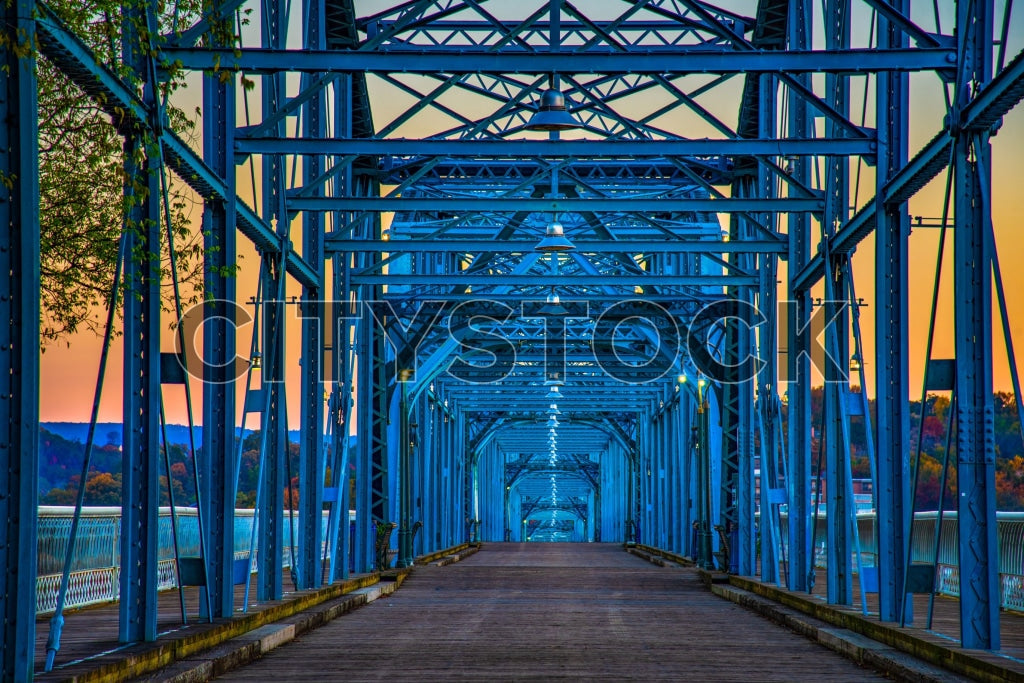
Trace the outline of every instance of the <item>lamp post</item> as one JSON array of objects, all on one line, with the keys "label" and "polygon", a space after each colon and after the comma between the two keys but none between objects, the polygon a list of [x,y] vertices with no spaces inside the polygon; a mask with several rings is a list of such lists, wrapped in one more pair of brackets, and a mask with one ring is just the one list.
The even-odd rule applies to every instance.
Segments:
[{"label": "lamp post", "polygon": [[412,488],[411,473],[412,430],[409,417],[408,386],[412,379],[413,373],[412,369],[400,369],[398,375],[401,394],[400,399],[399,472],[399,518],[397,567],[410,567],[413,563],[411,505]]},{"label": "lamp post", "polygon": [[700,492],[699,501],[700,505],[698,533],[698,566],[703,569],[709,570],[713,569],[711,526],[712,509],[711,500],[711,473],[710,450],[708,446],[708,405],[706,391],[706,381],[703,377],[697,381],[697,396],[698,400],[697,415],[697,440],[696,445],[698,464],[700,469],[699,484]]}]

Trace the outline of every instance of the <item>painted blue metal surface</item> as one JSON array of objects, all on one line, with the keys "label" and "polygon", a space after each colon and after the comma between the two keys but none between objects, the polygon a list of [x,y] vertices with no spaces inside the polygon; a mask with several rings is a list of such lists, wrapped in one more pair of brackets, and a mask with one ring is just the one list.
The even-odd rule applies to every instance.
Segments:
[{"label": "painted blue metal surface", "polygon": [[[964,648],[999,649],[1000,640],[998,570],[996,565],[995,476],[992,394],[992,240],[989,225],[991,207],[975,198],[986,196],[984,189],[991,186],[991,150],[988,132],[962,132],[954,139],[954,217],[954,278],[958,294],[955,310],[956,389],[957,395],[957,465],[961,592],[961,635]],[[993,2],[982,0],[958,7],[958,25],[965,27],[961,56],[962,67],[954,96],[956,105],[961,106],[973,95],[974,84],[988,82],[992,72],[991,51]]]},{"label": "painted blue metal surface", "polygon": [[[124,145],[126,218],[123,230],[127,233],[125,275],[128,294],[125,298],[124,333],[125,344],[123,381],[122,510],[119,635],[120,642],[153,641],[157,634],[157,521],[159,501],[159,420],[161,400],[160,369],[160,319],[161,305],[159,261],[161,234],[159,167],[140,132],[126,135]],[[145,44],[137,29],[146,21],[145,13],[136,7],[124,7],[123,30],[125,37],[122,56],[138,81],[145,82]],[[143,86],[143,102],[148,107],[155,107],[157,94],[155,84],[147,83]]]},{"label": "painted blue metal surface", "polygon": [[[990,129],[1024,95],[1024,55],[992,69],[993,0],[959,4],[953,27],[929,33],[905,0],[865,0],[880,20],[877,38],[849,31],[860,3],[758,0],[747,17],[695,2],[624,3],[618,11],[548,2],[525,21],[518,7],[500,2],[510,21],[495,21],[475,3],[394,3],[370,15],[354,0],[303,0],[296,21],[286,0],[260,4],[258,46],[210,45],[208,16],[159,47],[160,57],[205,70],[202,159],[172,130],[150,130],[169,166],[204,199],[206,277],[203,476],[213,614],[227,618],[233,606],[235,354],[237,338],[228,302],[244,293],[224,271],[238,255],[236,229],[254,245],[264,266],[257,347],[264,360],[254,411],[261,413],[258,594],[261,601],[282,596],[287,562],[299,589],[382,568],[375,547],[380,525],[399,524],[390,547],[399,562],[468,540],[646,542],[737,573],[753,575],[760,546],[762,580],[813,590],[812,443],[826,442],[829,601],[848,604],[852,586],[851,548],[860,542],[850,475],[849,329],[840,304],[854,296],[850,256],[862,238],[876,233],[875,385],[879,402],[876,479],[881,619],[899,619],[908,527],[909,372],[907,200],[952,161],[957,186],[956,280],[970,304],[957,306],[959,536],[963,645],[993,648],[999,643],[991,418]],[[156,423],[159,394],[159,278],[135,260],[129,268],[138,296],[126,300],[125,491],[121,638],[129,642],[154,638],[157,577]],[[18,59],[7,53],[3,173],[21,172],[4,210],[11,278],[10,365],[35,373],[34,244],[14,228],[33,195],[34,86]],[[138,74],[129,80],[104,67],[48,9],[39,8],[39,49],[112,115],[125,115],[126,151],[140,151],[157,90],[127,38],[126,61]],[[8,392],[28,399],[8,407],[21,431],[7,433],[7,537],[33,543],[34,467],[35,386],[25,381]],[[956,103],[941,132],[908,160],[909,72],[931,72],[956,86]],[[126,170],[150,190],[129,218],[152,221],[131,235],[143,252],[159,242],[154,161],[142,154]],[[542,90],[563,92],[576,130],[546,134],[530,129]],[[234,115],[244,96],[229,74],[238,65],[259,79],[261,108],[240,127]],[[4,628],[5,677],[31,671],[24,629]],[[855,122],[849,83],[854,72],[874,78],[874,116]],[[705,95],[740,74],[744,79],[736,119],[706,105]],[[262,170],[256,210],[238,200],[236,176],[250,162]],[[301,327],[299,387],[285,386],[286,329]],[[876,165],[875,199],[850,197],[855,164]],[[825,429],[811,420],[812,367],[825,370]],[[300,414],[298,469],[289,473],[288,402]],[[20,0],[5,10],[9,25],[33,29],[33,2]],[[539,241],[556,221],[573,250],[549,253]],[[286,519],[293,477],[299,489],[295,545]],[[701,312],[720,299],[736,314],[707,321]],[[303,287],[296,306],[286,300],[286,273]],[[26,623],[27,606],[5,600],[8,617]],[[212,8],[228,15],[252,1],[225,0]],[[824,279],[827,306],[818,308],[810,290]],[[5,596],[30,579],[8,573]],[[820,311],[841,313],[820,335]],[[752,374],[738,364],[750,355],[763,361]],[[774,282],[784,259],[787,274],[782,293]],[[638,116],[636,101],[664,101]],[[820,24],[824,50],[811,40]],[[824,350],[839,364],[821,365]]]},{"label": "painted blue metal surface", "polygon": [[203,437],[200,479],[206,511],[208,566],[207,589],[214,618],[230,617],[234,612],[234,534],[235,484],[239,463],[235,463],[235,428],[236,402],[234,383],[244,361],[236,356],[237,326],[244,322],[237,319],[234,304],[237,294],[236,280],[228,275],[237,258],[235,182],[229,143],[235,127],[234,82],[211,74],[203,77],[203,118],[204,162],[223,180],[227,197],[211,199],[205,203],[203,216],[205,272],[204,288],[208,298],[202,309],[204,355],[202,360],[203,392]]},{"label": "painted blue metal surface", "polygon": [[[909,480],[910,426],[909,340],[903,332],[909,325],[907,297],[901,296],[909,287],[908,257],[909,219],[905,202],[880,205],[876,221],[876,269],[875,346],[877,423],[877,487],[879,599],[880,618],[884,621],[899,621],[904,600],[902,593],[907,568],[904,550],[907,544],[910,519]],[[907,160],[909,116],[908,77],[897,74],[879,75],[876,87],[877,110],[884,113],[885,120],[879,122],[879,156],[876,196],[884,196],[886,183],[903,168]],[[879,41],[891,47],[908,42],[892,26],[882,22]],[[910,8],[907,0],[888,3],[904,16]],[[912,615],[904,611],[904,619]]]},{"label": "painted blue metal surface", "polygon": [[0,536],[0,567],[3,620],[0,659],[0,678],[7,680],[30,680],[35,656],[34,592],[36,569],[36,523],[38,455],[39,305],[39,230],[38,209],[36,89],[35,59],[18,57],[12,46],[27,46],[34,40],[35,1],[19,0],[3,7],[4,35],[8,42],[4,48],[0,73],[0,178],[0,273],[0,318],[7,322],[0,328],[0,486],[5,493],[0,498],[0,516],[3,526]]},{"label": "painted blue metal surface", "polygon": [[499,54],[447,48],[447,53],[425,47],[415,52],[392,48],[378,52],[367,50],[357,54],[340,52],[244,50],[239,53],[168,47],[166,54],[191,69],[235,68],[250,72],[276,72],[286,63],[293,72],[340,71],[402,73],[473,73],[502,72],[544,74],[552,72],[615,74],[710,73],[716,74],[770,72],[842,72],[904,70],[911,71],[947,69],[954,52],[949,48],[928,48],[877,50],[817,50],[777,52],[743,52],[726,49],[683,52],[648,50],[643,53],[612,54],[597,52],[589,54],[554,54],[542,52],[507,52]]},{"label": "painted blue metal surface", "polygon": [[[298,539],[297,580],[299,589],[318,588],[322,583],[322,539],[320,520],[322,515],[325,468],[324,422],[325,364],[325,349],[332,341],[326,307],[321,304],[326,291],[325,258],[323,242],[324,216],[317,214],[308,214],[303,217],[303,260],[317,265],[320,274],[318,286],[303,288],[301,314],[302,319],[300,401],[300,450],[298,472],[300,534]],[[323,0],[305,0],[301,14],[304,31],[304,48],[321,50],[326,46]],[[304,134],[310,138],[322,138],[326,133],[326,92],[319,91],[305,104],[303,118]],[[325,169],[326,157],[321,154],[307,156],[303,161],[304,176],[315,178]],[[303,79],[319,78],[314,74]]]}]

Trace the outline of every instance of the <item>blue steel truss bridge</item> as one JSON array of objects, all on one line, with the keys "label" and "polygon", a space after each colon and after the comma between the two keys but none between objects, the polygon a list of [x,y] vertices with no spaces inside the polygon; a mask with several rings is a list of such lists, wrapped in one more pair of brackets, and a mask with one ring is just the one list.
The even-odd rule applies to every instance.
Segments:
[{"label": "blue steel truss bridge", "polygon": [[[1000,649],[1000,606],[1007,589],[997,538],[992,376],[1008,378],[1022,407],[1011,330],[1020,330],[1021,292],[1004,286],[997,244],[1021,253],[992,210],[1014,186],[993,173],[993,150],[1022,150],[1020,129],[995,135],[1024,94],[1024,32],[1012,1],[802,0],[491,1],[237,0],[98,3],[70,12],[41,0],[3,2],[0,143],[0,569],[3,580],[3,680],[28,680],[35,670],[37,591],[48,571],[48,668],[59,661],[63,621],[98,513],[79,504],[56,526],[39,509],[40,225],[37,63],[52,65],[123,138],[124,208],[109,338],[123,350],[122,506],[114,518],[112,589],[122,644],[156,640],[158,593],[169,586],[200,586],[200,618],[230,618],[249,604],[383,570],[468,542],[595,542],[639,545],[689,558],[701,568],[806,592],[823,576],[829,604],[854,605],[873,592],[873,620],[906,622],[912,595],[939,591],[938,557],[915,549],[930,526],[955,542],[962,648]],[[915,511],[921,421],[910,403],[934,395],[950,398],[942,469],[949,512],[921,521]],[[169,221],[170,186],[197,202],[193,227],[203,244],[203,298],[195,307],[181,305]],[[177,410],[202,432],[188,447],[194,498],[176,502],[163,493],[165,413]],[[236,510],[242,457],[239,429],[258,429],[253,509]],[[871,474],[854,476],[853,458],[867,455]],[[172,123],[195,110],[194,135]],[[1009,367],[993,367],[994,350],[1006,346]],[[297,431],[298,455],[289,458],[289,434]],[[821,384],[821,404],[812,412],[812,387]],[[41,543],[57,549],[41,568]],[[928,246],[910,236],[929,226]]]}]

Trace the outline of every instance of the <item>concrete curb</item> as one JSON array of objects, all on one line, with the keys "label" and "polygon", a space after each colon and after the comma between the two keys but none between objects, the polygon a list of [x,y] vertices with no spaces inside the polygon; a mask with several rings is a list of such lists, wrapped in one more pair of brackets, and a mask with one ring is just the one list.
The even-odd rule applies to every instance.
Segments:
[{"label": "concrete curb", "polygon": [[625,548],[627,553],[634,555],[649,562],[658,566],[667,567],[693,567],[694,563],[688,559],[681,556],[644,545],[629,545]]},{"label": "concrete curb", "polygon": [[858,611],[824,603],[800,594],[744,577],[730,576],[731,586],[817,619],[829,625],[855,633],[922,661],[976,681],[1024,681],[1024,665],[1000,659],[990,653],[961,649],[952,643],[940,642],[938,638],[918,629],[900,628],[865,617]]},{"label": "concrete curb", "polygon": [[455,553],[443,556],[431,563],[435,566],[445,566],[453,564],[462,560],[474,554],[479,551],[480,547],[478,544],[474,546],[470,546]]},{"label": "concrete curb", "polygon": [[947,670],[911,656],[894,648],[847,629],[831,627],[824,622],[741,589],[725,584],[713,584],[711,588],[712,593],[739,605],[812,640],[858,663],[878,670],[897,680],[912,682],[941,683],[969,680]]},{"label": "concrete curb", "polygon": [[[138,680],[168,683],[200,683],[255,661],[274,649],[357,608],[394,593],[411,573],[412,568],[389,571],[381,582],[353,591],[339,598],[325,602],[275,622],[242,634],[213,648],[183,659]],[[464,544],[415,559],[417,564],[449,565],[470,556],[480,549],[479,545]]]},{"label": "concrete curb", "polygon": [[[947,682],[952,681],[1024,681],[1024,673],[980,659],[965,651],[930,642],[911,633],[906,629],[898,629],[864,618],[860,614],[842,610],[754,580],[698,569],[701,580],[714,594],[738,604],[815,641],[859,663],[879,670],[898,680]],[[648,546],[626,546],[626,551],[656,565],[666,567],[693,567],[693,563],[686,558]]]},{"label": "concrete curb", "polygon": [[140,680],[168,683],[200,683],[254,661],[276,648],[351,611],[395,592],[408,574],[404,573],[394,582],[384,582],[354,591],[339,599],[328,602],[275,623],[266,625],[230,640],[210,650],[185,659]]}]

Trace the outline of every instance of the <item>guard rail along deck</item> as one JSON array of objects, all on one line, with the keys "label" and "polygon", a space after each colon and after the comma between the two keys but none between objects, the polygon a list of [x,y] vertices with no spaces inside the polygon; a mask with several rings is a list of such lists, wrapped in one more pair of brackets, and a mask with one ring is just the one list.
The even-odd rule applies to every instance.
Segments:
[{"label": "guard rail along deck", "polygon": [[[64,608],[71,609],[118,600],[119,594],[119,556],[121,508],[116,506],[83,507],[76,543],[76,549]],[[40,614],[52,613],[56,608],[62,569],[74,512],[73,506],[40,506],[38,510],[38,560],[36,612]],[[159,522],[159,555],[158,574],[160,591],[177,587],[170,509],[161,506]],[[199,540],[198,521],[195,508],[176,507],[179,553],[180,557],[199,556]],[[235,514],[235,560],[248,558],[253,520],[253,509],[236,509]],[[290,566],[289,548],[292,542],[292,524],[284,524],[282,550],[284,567]],[[326,537],[328,514],[327,510],[323,514],[323,537]],[[257,569],[258,555],[253,564],[253,572]],[[292,523],[297,524],[297,514]]]},{"label": "guard rail along deck", "polygon": [[[1001,604],[1002,609],[1024,612],[1024,512],[997,512],[997,533]],[[959,598],[959,569],[957,557],[958,540],[957,515],[956,511],[945,511],[942,517],[941,539],[936,570],[937,593]],[[916,512],[913,528],[912,562],[929,563],[933,561],[936,533],[937,512]],[[877,567],[876,520],[874,512],[858,512],[857,519],[861,544],[861,561],[864,567]],[[826,568],[826,518],[823,510],[818,519],[814,536],[815,567]],[[781,526],[784,542],[788,542],[786,518],[784,513]]]}]

